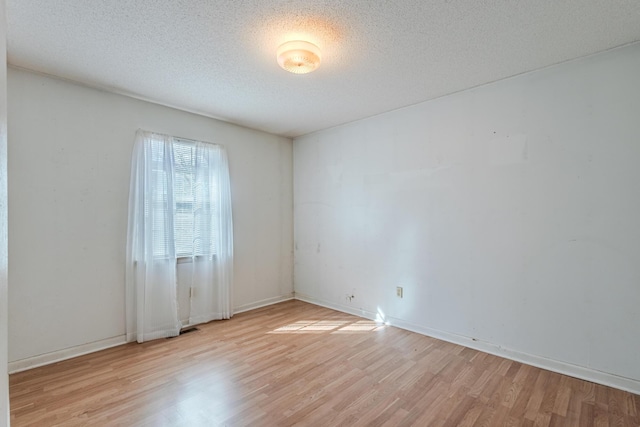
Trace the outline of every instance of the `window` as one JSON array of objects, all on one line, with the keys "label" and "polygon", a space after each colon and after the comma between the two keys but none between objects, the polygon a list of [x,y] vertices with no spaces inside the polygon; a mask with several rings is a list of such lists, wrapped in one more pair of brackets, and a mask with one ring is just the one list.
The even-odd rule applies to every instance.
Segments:
[{"label": "window", "polygon": [[132,159],[126,265],[127,300],[127,340],[142,342],[147,340],[178,335],[181,326],[176,298],[177,284],[177,258],[191,260],[191,289],[189,323],[193,324],[231,317],[232,311],[230,294],[233,277],[233,231],[229,174],[226,153],[223,146],[188,140],[139,130],[136,135]]},{"label": "window", "polygon": [[[174,143],[174,197],[175,206],[174,229],[176,256],[203,256],[215,254],[216,227],[212,227],[208,216],[201,213],[208,212],[213,216],[214,223],[219,214],[215,203],[217,190],[216,182],[212,180],[198,180],[198,176],[208,176],[207,170],[211,167],[203,153],[196,154],[195,144],[184,141]],[[210,239],[204,239],[202,235],[193,231],[199,227],[211,227]],[[212,197],[197,197],[205,194]]]},{"label": "window", "polygon": [[[173,139],[173,144],[166,144],[161,141],[154,141],[151,145],[151,164],[153,179],[152,197],[145,199],[145,215],[151,223],[154,236],[153,252],[155,257],[164,258],[173,252],[176,257],[215,256],[218,227],[213,226],[219,222],[218,193],[217,173],[210,168],[214,168],[209,147],[197,148],[195,142],[178,139]],[[172,223],[173,227],[167,227],[168,222]]]}]

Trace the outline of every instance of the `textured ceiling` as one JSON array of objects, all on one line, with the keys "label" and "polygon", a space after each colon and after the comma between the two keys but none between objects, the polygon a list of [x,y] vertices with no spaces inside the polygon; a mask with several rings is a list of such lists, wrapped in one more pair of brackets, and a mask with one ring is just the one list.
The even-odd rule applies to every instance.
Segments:
[{"label": "textured ceiling", "polygon": [[[640,0],[320,0],[316,1],[294,0],[7,0],[8,26],[8,59],[10,64],[199,113],[268,132],[293,137],[373,115],[563,61],[640,40]],[[285,41],[302,38],[315,43],[322,49],[323,64],[315,73],[295,76],[278,68],[275,57],[276,48]]]}]

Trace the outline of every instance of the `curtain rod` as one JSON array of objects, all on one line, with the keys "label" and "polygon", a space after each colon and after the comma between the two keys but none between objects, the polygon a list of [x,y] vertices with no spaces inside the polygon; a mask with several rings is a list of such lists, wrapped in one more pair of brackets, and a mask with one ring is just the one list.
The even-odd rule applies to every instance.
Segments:
[{"label": "curtain rod", "polygon": [[224,147],[224,145],[207,141],[197,140],[192,139],[173,135],[165,134],[140,128],[138,128],[137,131],[147,132],[148,133],[160,135],[177,139],[188,142],[198,143],[196,142],[204,143],[212,145],[216,145]]}]

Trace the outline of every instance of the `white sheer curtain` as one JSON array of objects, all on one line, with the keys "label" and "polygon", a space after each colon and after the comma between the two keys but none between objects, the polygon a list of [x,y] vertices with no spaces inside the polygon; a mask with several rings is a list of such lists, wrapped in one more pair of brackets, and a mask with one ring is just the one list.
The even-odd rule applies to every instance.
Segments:
[{"label": "white sheer curtain", "polygon": [[177,294],[177,257],[191,258],[193,268],[190,324],[232,317],[231,292],[233,261],[233,245],[230,188],[227,158],[223,147],[217,145],[185,140],[138,130],[132,160],[126,269],[126,313],[127,341],[142,341],[178,335],[182,325],[178,319]]},{"label": "white sheer curtain", "polygon": [[193,324],[206,322],[216,319],[227,319],[232,316],[231,299],[231,287],[233,267],[233,244],[230,185],[226,152],[221,146],[197,142],[194,155],[195,173],[193,197],[194,236],[194,254],[192,260],[192,291],[189,323]]}]

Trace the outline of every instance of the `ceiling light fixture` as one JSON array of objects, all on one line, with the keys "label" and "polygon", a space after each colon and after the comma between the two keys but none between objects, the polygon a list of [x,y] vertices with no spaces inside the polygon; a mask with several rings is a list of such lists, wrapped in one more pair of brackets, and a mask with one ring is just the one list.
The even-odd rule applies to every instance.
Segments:
[{"label": "ceiling light fixture", "polygon": [[283,44],[277,49],[277,58],[278,64],[285,70],[297,74],[305,74],[314,71],[320,64],[320,51],[318,47],[311,43],[304,41],[291,41]]}]

